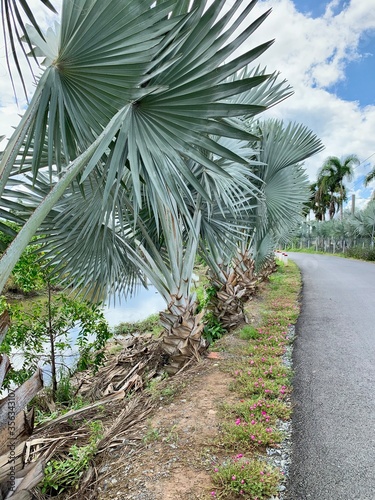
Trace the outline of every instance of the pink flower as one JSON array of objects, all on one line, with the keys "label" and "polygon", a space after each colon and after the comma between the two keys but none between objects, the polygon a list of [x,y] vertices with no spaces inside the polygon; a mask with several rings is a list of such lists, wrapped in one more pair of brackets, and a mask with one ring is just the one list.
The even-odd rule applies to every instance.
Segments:
[{"label": "pink flower", "polygon": [[235,479],[236,481],[236,477],[234,474],[232,477],[233,482]]},{"label": "pink flower", "polygon": [[255,436],[253,435],[250,436],[252,440],[255,440]]},{"label": "pink flower", "polygon": [[211,491],[211,495],[212,497],[216,496],[216,492],[215,491]]},{"label": "pink flower", "polygon": [[260,475],[264,475],[264,472],[262,471],[260,471]]},{"label": "pink flower", "polygon": [[242,484],[246,483],[245,482],[242,478],[241,483]]},{"label": "pink flower", "polygon": [[218,472],[219,470],[220,469],[216,468],[215,467],[214,472]]},{"label": "pink flower", "polygon": [[243,453],[242,455],[241,453],[237,455],[237,458],[242,458],[243,457]]},{"label": "pink flower", "polygon": [[251,422],[252,425],[255,425],[256,423],[255,419],[254,421],[253,419]]},{"label": "pink flower", "polygon": [[240,425],[241,423],[241,419],[239,418],[237,418],[235,422],[236,425]]}]

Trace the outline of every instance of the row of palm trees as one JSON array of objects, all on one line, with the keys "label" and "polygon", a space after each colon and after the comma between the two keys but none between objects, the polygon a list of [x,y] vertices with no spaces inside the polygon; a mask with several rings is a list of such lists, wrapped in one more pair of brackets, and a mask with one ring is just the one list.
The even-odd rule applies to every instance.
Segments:
[{"label": "row of palm trees", "polygon": [[0,290],[34,234],[40,234],[44,255],[63,282],[98,297],[121,290],[131,294],[139,282],[150,281],[164,298],[167,305],[160,318],[165,330],[161,345],[169,372],[176,373],[191,357],[198,357],[205,347],[202,337],[202,313],[197,314],[191,279],[196,256],[201,255],[209,265],[212,282],[217,290],[216,314],[229,325],[241,319],[244,299],[253,293],[256,275],[267,263],[277,243],[284,241],[301,219],[302,208],[309,196],[308,181],[301,162],[324,147],[314,133],[304,126],[275,120],[258,120],[257,115],[291,95],[291,88],[275,74],[251,64],[274,42],[270,41],[249,50],[245,44],[270,11],[249,23],[248,18],[257,0],[245,6],[236,1],[229,9],[225,0],[183,0],[111,0],[79,0],[62,2],[61,23],[45,37],[33,18],[26,39],[32,54],[44,67],[29,105],[0,158],[0,230],[11,231],[5,221],[11,219],[23,227],[0,258]]},{"label": "row of palm trees", "polygon": [[353,168],[359,165],[360,161],[356,155],[349,155],[343,158],[339,158],[335,156],[328,157],[318,173],[317,181],[310,186],[311,193],[309,205],[307,207],[313,210],[316,220],[325,220],[327,210],[328,212],[330,221],[339,211],[341,220],[343,217],[343,204],[347,199],[347,194],[344,182],[345,178],[350,181],[353,175]]},{"label": "row of palm trees", "polygon": [[[196,253],[201,252],[209,263],[215,278],[225,286],[227,271],[241,247],[241,263],[248,254],[260,265],[271,255],[275,242],[296,222],[307,193],[307,179],[299,163],[323,147],[312,131],[294,123],[285,127],[280,121],[258,122],[254,116],[291,95],[290,87],[276,75],[249,65],[273,43],[267,42],[238,56],[236,52],[268,15],[269,10],[244,28],[243,23],[255,5],[255,0],[241,10],[238,1],[223,14],[224,0],[215,0],[208,8],[205,2],[145,1],[138,3],[116,0],[109,4],[92,0],[79,0],[75,2],[63,2],[60,27],[46,42],[34,28],[27,33],[35,54],[43,57],[44,72],[39,78],[33,98],[2,156],[0,183],[3,209],[14,209],[24,226],[0,261],[1,288],[21,253],[36,230],[44,235],[44,253],[68,283],[99,295],[120,289],[128,290],[145,277],[155,285],[169,306],[161,318],[166,330],[164,345],[171,362],[178,368],[184,359],[199,350],[201,325],[194,317],[194,300],[190,292],[190,281]],[[22,193],[17,187],[22,174]]]},{"label": "row of palm trees", "polygon": [[374,248],[375,226],[375,202],[372,198],[363,209],[357,210],[353,213],[348,212],[344,212],[343,219],[337,218],[325,221],[304,221],[294,233],[293,242],[293,246],[299,248],[315,246],[316,250],[321,250],[334,252],[340,249],[343,250],[354,247],[359,246]]}]

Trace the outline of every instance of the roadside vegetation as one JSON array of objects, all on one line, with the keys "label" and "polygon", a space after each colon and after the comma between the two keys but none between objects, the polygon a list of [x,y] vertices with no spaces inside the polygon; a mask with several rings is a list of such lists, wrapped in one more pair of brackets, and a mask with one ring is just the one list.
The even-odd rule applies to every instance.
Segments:
[{"label": "roadside vegetation", "polygon": [[298,227],[288,247],[291,251],[305,251],[313,253],[318,252],[333,254],[340,256],[370,261],[375,261],[375,201],[371,200],[363,209],[357,210],[353,213],[344,212],[343,219],[335,219],[323,221],[306,221]]},{"label": "roadside vegetation", "polygon": [[[60,415],[53,421],[68,427],[65,435],[54,444],[53,453],[61,457],[71,456],[74,436],[83,434],[89,447],[91,431],[85,419],[100,406],[113,405],[118,416],[107,427],[97,449],[102,453],[129,426],[135,397],[156,379],[180,373],[204,356],[210,344],[246,321],[245,303],[255,294],[259,285],[275,272],[274,249],[286,241],[301,221],[304,206],[309,196],[308,178],[302,162],[324,148],[319,138],[303,124],[258,118],[260,113],[293,95],[291,87],[276,71],[270,72],[253,62],[273,44],[272,39],[250,49],[244,43],[271,13],[267,11],[251,20],[256,0],[249,3],[234,2],[225,13],[223,0],[166,1],[120,2],[76,0],[62,2],[59,21],[44,34],[24,0],[21,6],[33,27],[27,29],[13,1],[5,0],[11,7],[3,9],[5,44],[10,39],[9,57],[17,58],[13,43],[17,34],[24,33],[24,56],[38,61],[36,84],[29,104],[0,157],[0,229],[3,234],[0,261],[0,294],[13,279],[15,290],[20,288],[17,265],[27,256],[35,261],[23,264],[32,281],[35,264],[42,256],[48,284],[47,313],[29,313],[37,327],[33,338],[29,325],[13,334],[18,319],[5,304],[0,317],[0,341],[7,337],[0,361],[0,373],[6,375],[10,369],[9,351],[12,341],[27,352],[27,359],[34,367],[44,341],[48,339],[53,376],[52,395],[55,400],[59,390],[55,354],[67,344],[66,332],[75,320],[86,326],[78,337],[81,367],[99,369],[97,378],[89,371],[76,381],[77,389],[89,406]],[[115,343],[111,356],[102,367],[104,342],[110,336],[93,305],[90,319],[84,320],[90,303],[72,305],[69,298],[54,307],[50,288],[56,283],[64,290],[79,291],[83,298],[97,304],[105,296],[122,292],[131,295],[139,284],[152,283],[167,305],[159,314],[160,335],[157,326],[144,338],[127,325],[120,327],[127,335],[117,356]],[[33,432],[46,441],[55,423],[34,429],[33,408],[24,409],[44,386],[39,368],[17,388],[16,468],[19,479],[17,489],[26,491],[43,478],[43,461],[49,448],[47,442],[28,451],[30,466],[24,469],[26,440]],[[208,267],[207,285],[200,297],[194,289],[194,270],[198,260]],[[9,475],[11,466],[4,447],[0,451],[0,479]],[[7,395],[0,404],[0,432],[6,433]],[[283,375],[268,381],[267,391],[275,392]],[[35,293],[24,280],[23,289],[28,293]],[[274,344],[269,348],[280,354],[283,348]],[[9,483],[1,492],[5,497],[10,490]],[[54,10],[50,2],[42,0],[47,9]]]},{"label": "roadside vegetation", "polygon": [[240,397],[240,402],[236,405],[223,404],[221,408],[222,429],[217,441],[225,448],[226,457],[214,466],[212,478],[218,489],[212,490],[212,497],[229,499],[240,498],[264,500],[277,495],[283,479],[283,472],[267,463],[267,448],[277,448],[285,437],[283,431],[279,430],[278,422],[290,420],[292,412],[290,398],[292,373],[289,364],[285,364],[287,349],[293,339],[290,328],[296,322],[299,312],[299,297],[301,282],[299,270],[293,262],[286,266],[279,262],[277,272],[270,276],[269,284],[263,289],[260,308],[261,316],[257,326],[247,325],[237,330],[234,334],[246,342],[239,345],[226,341],[225,337],[214,345],[213,349],[220,348],[235,355],[232,360],[224,362],[224,369],[229,370],[233,377],[231,388]]}]

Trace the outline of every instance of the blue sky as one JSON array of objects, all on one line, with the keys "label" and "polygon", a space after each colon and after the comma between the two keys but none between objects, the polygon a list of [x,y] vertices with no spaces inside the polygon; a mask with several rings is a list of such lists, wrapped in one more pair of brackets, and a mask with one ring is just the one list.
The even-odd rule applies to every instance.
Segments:
[{"label": "blue sky", "polygon": [[253,42],[260,43],[273,37],[276,42],[260,59],[270,70],[279,70],[281,74],[293,87],[295,95],[268,111],[264,115],[305,124],[319,136],[325,146],[325,150],[304,163],[311,180],[315,180],[318,170],[328,156],[343,157],[350,154],[356,154],[362,163],[355,169],[353,182],[347,184],[349,199],[356,194],[356,207],[363,207],[375,188],[375,181],[366,190],[363,185],[363,178],[375,164],[375,0],[260,0],[257,5],[255,15],[271,7],[272,11],[266,22],[260,27],[253,38]]},{"label": "blue sky", "polygon": [[[375,104],[375,30],[367,30],[361,35],[357,49],[359,57],[351,62],[348,62],[345,69],[345,80],[336,83],[329,87],[330,92],[334,93],[344,100],[357,101],[363,106]],[[298,11],[308,16],[315,18],[321,17],[325,14],[328,4],[332,4],[332,2],[317,0],[293,0]],[[332,10],[337,16],[350,2],[340,1],[332,6]],[[375,10],[375,1],[368,0],[368,2]]]},{"label": "blue sky", "polygon": [[[266,67],[269,72],[279,71],[282,79],[286,78],[294,90],[294,95],[261,115],[261,118],[275,117],[304,124],[313,130],[322,140],[325,150],[304,163],[311,181],[315,180],[317,172],[326,158],[332,155],[340,157],[351,154],[357,154],[362,163],[356,170],[354,181],[348,185],[349,198],[355,193],[358,207],[364,206],[375,187],[375,180],[367,190],[363,186],[363,179],[375,163],[375,0],[259,0],[251,15],[249,22],[253,21],[268,8],[272,8],[272,13],[245,44],[247,49],[271,39],[276,41],[254,64]],[[9,137],[12,131],[12,126],[16,126],[25,103],[21,102],[19,108],[15,103],[3,52],[3,44],[0,44],[0,135],[5,134]],[[45,28],[52,24],[51,16],[40,8],[41,0],[30,0],[34,14]],[[58,8],[62,0],[53,0],[53,4]],[[29,86],[30,96],[34,88],[30,79]],[[227,0],[228,4],[240,0]],[[246,4],[251,0],[243,0]]]},{"label": "blue sky", "polygon": [[345,71],[346,75],[345,81],[340,82],[332,86],[331,90],[342,98],[346,100],[358,101],[362,106],[371,105],[375,105],[375,32],[370,33],[365,33],[361,38],[358,47],[358,51],[362,54],[361,58],[348,64]]},{"label": "blue sky", "polygon": [[[298,11],[306,15],[316,18],[323,16],[326,10],[327,6],[330,2],[326,1],[318,0],[294,0],[294,3]],[[333,11],[337,13],[344,7],[344,5],[349,2],[341,1],[333,6]]]}]

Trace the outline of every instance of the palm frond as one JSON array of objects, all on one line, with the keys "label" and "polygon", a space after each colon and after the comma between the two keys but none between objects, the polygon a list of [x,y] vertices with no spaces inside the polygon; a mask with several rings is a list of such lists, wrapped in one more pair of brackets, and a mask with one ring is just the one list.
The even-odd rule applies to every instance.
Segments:
[{"label": "palm frond", "polygon": [[[27,93],[24,75],[18,53],[17,52],[17,47],[20,49],[26,61],[28,62],[26,51],[23,42],[25,42],[32,51],[32,44],[27,32],[26,21],[30,22],[35,31],[43,38],[42,32],[39,26],[38,22],[33,13],[33,8],[27,0],[1,0],[1,11],[3,30],[3,36],[6,58],[6,62],[11,82],[15,96],[16,96],[15,85],[11,64],[13,60],[26,97]],[[40,5],[45,5],[51,12],[57,13],[52,3],[48,0],[39,0]],[[33,71],[29,63],[29,70],[33,76]]]}]

